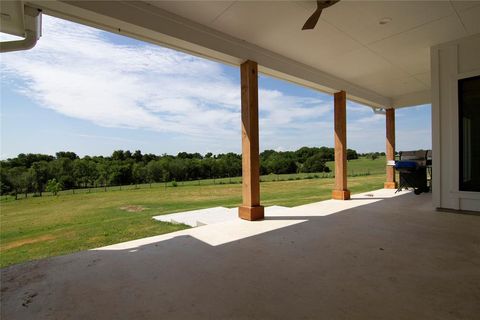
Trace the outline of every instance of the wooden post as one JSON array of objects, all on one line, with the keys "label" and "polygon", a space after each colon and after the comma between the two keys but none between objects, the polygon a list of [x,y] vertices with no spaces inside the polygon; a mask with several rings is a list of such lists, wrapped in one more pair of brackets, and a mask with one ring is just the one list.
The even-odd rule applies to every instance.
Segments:
[{"label": "wooden post", "polygon": [[346,200],[350,199],[350,192],[347,188],[347,166],[346,143],[346,91],[341,91],[334,94],[334,119],[335,141],[335,187],[332,193],[332,198],[338,200]]},{"label": "wooden post", "polygon": [[[387,162],[390,161],[395,160],[395,109],[391,108],[386,110],[386,158]],[[387,164],[386,169],[386,181],[384,184],[384,188],[389,189],[397,189],[397,184],[395,180],[395,170],[393,166]]]},{"label": "wooden post", "polygon": [[259,145],[259,132],[258,109],[258,76],[257,63],[252,61],[246,61],[241,66],[241,105],[242,127],[242,188],[243,204],[239,208],[239,217],[246,220],[259,220],[264,218],[264,208],[260,204],[260,186]]}]

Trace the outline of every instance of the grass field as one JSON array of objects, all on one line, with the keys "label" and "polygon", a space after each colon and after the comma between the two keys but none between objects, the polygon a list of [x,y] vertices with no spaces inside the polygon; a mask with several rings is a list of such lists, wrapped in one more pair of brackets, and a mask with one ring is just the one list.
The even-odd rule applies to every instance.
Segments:
[{"label": "grass field", "polygon": [[[166,233],[186,228],[182,225],[176,225],[154,221],[151,216],[169,213],[218,206],[234,207],[241,203],[241,185],[237,183],[227,184],[231,179],[217,179],[216,184],[205,180],[198,182],[192,181],[173,187],[164,188],[163,184],[135,189],[111,189],[107,192],[75,193],[66,193],[59,196],[32,197],[27,199],[2,201],[0,205],[0,266],[4,267],[16,263],[88,249],[134,239]],[[305,174],[262,177],[261,192],[263,205],[268,206],[272,205],[293,206],[329,199],[335,180],[331,178],[311,179],[315,174],[309,174],[310,179],[296,180],[305,178]],[[349,189],[355,193],[381,188],[384,181],[384,159],[371,160],[360,159],[349,161],[350,171],[354,174],[369,171],[369,175],[349,177]],[[129,212],[123,209],[127,206],[138,206],[146,209],[138,212]],[[231,178],[236,182],[240,178]]]}]

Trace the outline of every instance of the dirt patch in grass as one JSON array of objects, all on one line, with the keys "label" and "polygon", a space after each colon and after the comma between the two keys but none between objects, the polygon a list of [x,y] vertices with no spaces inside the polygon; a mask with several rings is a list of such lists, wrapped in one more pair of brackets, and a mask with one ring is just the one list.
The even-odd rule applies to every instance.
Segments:
[{"label": "dirt patch in grass", "polygon": [[44,235],[38,237],[32,238],[22,239],[11,242],[3,246],[2,245],[2,250],[6,250],[19,247],[28,244],[51,240],[57,238],[51,235]]},{"label": "dirt patch in grass", "polygon": [[144,207],[139,205],[126,205],[128,206],[123,206],[118,209],[129,212],[141,212],[147,209],[147,208]]}]

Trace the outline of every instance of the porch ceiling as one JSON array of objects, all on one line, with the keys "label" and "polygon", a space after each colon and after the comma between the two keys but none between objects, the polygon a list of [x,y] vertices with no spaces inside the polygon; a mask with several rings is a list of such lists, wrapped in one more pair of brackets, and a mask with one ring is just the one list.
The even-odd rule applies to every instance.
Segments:
[{"label": "porch ceiling", "polygon": [[[301,31],[302,25],[315,9],[315,1],[156,1],[114,2],[74,1],[32,1],[38,6],[52,14],[172,47],[206,57],[237,65],[246,59],[255,59],[259,64],[262,72],[330,93],[340,90],[346,90],[350,99],[372,106],[383,107],[398,107],[430,102],[430,46],[480,32],[480,1],[353,1],[343,0],[322,12],[320,20],[314,30]],[[391,18],[389,23],[381,25],[379,21],[384,18]]]}]

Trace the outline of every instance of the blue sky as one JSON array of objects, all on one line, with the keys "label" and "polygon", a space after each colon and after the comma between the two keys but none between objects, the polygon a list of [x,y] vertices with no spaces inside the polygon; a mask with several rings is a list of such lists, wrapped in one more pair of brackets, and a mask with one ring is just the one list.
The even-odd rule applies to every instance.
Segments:
[{"label": "blue sky", "polygon": [[[239,69],[80,25],[49,17],[43,17],[43,35],[35,48],[29,51],[1,54],[0,59],[1,69],[1,158],[5,159],[21,153],[43,153],[52,154],[60,150],[73,151],[80,155],[109,155],[116,149],[141,150],[146,153],[175,154],[181,151],[207,153],[240,152],[240,100]],[[260,128],[260,149],[294,150],[302,146],[333,146],[333,97],[319,92],[265,76],[259,77]],[[349,101],[347,108],[348,147],[363,152],[385,150],[385,116],[374,115],[370,108]],[[431,142],[430,106],[399,109],[396,114],[397,150],[430,148]]]}]

